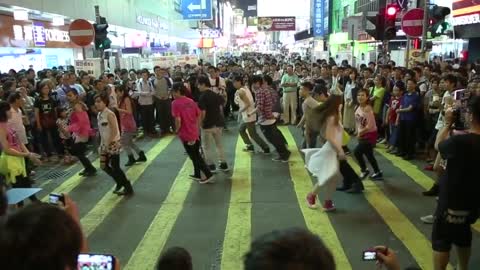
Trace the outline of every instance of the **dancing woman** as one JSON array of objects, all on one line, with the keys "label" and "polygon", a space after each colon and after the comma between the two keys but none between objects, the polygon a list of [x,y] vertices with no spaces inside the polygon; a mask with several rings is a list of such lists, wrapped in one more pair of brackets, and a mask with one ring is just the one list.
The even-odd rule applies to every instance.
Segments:
[{"label": "dancing woman", "polygon": [[310,208],[317,208],[316,200],[321,186],[326,186],[325,200],[323,205],[323,209],[328,212],[336,210],[332,198],[336,189],[337,179],[341,177],[339,169],[339,160],[345,160],[346,158],[342,146],[343,127],[341,123],[341,116],[340,118],[342,100],[342,96],[336,95],[331,95],[324,104],[316,109],[320,116],[319,121],[321,125],[320,134],[326,139],[326,143],[319,149],[305,149],[305,154],[306,168],[317,178],[318,182],[314,185],[313,190],[306,196],[307,203]]},{"label": "dancing woman", "polygon": [[[120,133],[118,119],[114,112],[109,109],[109,97],[107,93],[103,93],[95,96],[95,104],[96,108],[99,112],[97,119],[98,119],[98,124],[101,141],[99,150],[100,156],[100,163],[101,167],[108,175],[112,177],[116,184],[115,190],[112,192],[118,195],[133,195],[134,192],[131,184],[123,171],[120,167],[120,151],[121,147],[120,138]],[[125,190],[121,191],[122,187]]]}]

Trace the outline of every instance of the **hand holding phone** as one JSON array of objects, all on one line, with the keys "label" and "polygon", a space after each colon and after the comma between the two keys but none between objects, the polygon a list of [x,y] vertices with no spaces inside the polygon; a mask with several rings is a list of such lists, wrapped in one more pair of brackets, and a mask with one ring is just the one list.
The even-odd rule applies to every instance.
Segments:
[{"label": "hand holding phone", "polygon": [[367,250],[363,252],[363,257],[362,255],[363,261],[376,261],[377,259],[377,251],[373,249],[369,250]]}]

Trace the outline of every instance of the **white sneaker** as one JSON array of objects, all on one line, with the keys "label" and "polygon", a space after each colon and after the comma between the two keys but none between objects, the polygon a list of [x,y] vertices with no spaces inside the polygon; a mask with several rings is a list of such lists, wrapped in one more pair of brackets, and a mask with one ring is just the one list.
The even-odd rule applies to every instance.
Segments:
[{"label": "white sneaker", "polygon": [[434,222],[435,217],[432,215],[426,215],[428,216],[421,217],[420,220],[426,224],[433,224]]},{"label": "white sneaker", "polygon": [[198,182],[201,184],[213,184],[214,182],[214,175],[213,175],[209,178],[203,179]]}]

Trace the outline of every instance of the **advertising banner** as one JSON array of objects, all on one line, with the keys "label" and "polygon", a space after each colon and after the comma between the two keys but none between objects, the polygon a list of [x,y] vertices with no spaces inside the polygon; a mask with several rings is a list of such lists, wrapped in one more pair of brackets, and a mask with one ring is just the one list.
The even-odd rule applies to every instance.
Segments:
[{"label": "advertising banner", "polygon": [[258,17],[258,22],[257,26],[259,31],[295,31],[296,29],[296,24],[295,17]]},{"label": "advertising banner", "polygon": [[75,60],[75,70],[78,72],[83,71],[92,76],[97,77],[101,74],[100,63],[100,59],[98,58],[92,58],[94,59],[80,60]]}]

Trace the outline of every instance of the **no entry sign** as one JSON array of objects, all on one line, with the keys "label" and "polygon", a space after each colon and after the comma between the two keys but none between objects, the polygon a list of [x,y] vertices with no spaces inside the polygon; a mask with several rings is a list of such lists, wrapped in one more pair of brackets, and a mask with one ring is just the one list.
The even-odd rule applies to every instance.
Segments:
[{"label": "no entry sign", "polygon": [[90,45],[94,39],[95,33],[93,26],[91,23],[83,19],[77,19],[70,24],[69,31],[70,40],[77,45],[82,47]]},{"label": "no entry sign", "polygon": [[403,15],[401,23],[402,30],[404,31],[407,36],[414,37],[418,37],[422,36],[423,31],[423,27],[424,11],[425,10],[416,8],[410,10],[406,13]]}]

